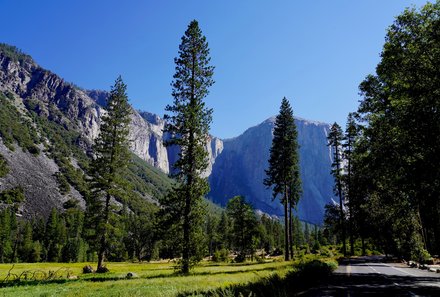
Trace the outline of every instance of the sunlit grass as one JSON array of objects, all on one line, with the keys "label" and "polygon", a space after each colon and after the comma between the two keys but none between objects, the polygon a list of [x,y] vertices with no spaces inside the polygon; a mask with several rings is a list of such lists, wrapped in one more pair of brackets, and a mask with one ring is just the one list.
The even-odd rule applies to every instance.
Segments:
[{"label": "sunlit grass", "polygon": [[[242,284],[255,281],[273,274],[285,275],[292,267],[292,262],[247,263],[243,264],[214,264],[206,262],[194,269],[190,275],[184,276],[176,274],[173,263],[160,262],[156,263],[108,263],[110,272],[105,274],[82,275],[82,267],[91,263],[48,263],[16,264],[11,272],[18,275],[26,270],[56,271],[61,268],[68,269],[80,279],[60,284],[53,283],[10,287],[0,289],[0,296],[123,296],[173,296],[180,292],[215,289],[235,284]],[[5,277],[12,265],[8,264],[0,264],[0,280]],[[124,279],[128,271],[138,274],[138,278],[132,279]],[[96,278],[110,278],[113,280],[99,282],[86,280],[91,277]],[[114,278],[121,278],[115,281]]]}]

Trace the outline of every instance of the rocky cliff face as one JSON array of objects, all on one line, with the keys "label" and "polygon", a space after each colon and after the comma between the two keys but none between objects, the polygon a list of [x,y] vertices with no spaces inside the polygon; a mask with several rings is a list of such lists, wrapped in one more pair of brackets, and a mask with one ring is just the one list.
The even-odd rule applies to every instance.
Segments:
[{"label": "rocky cliff face", "polygon": [[[133,110],[132,116],[130,137],[131,141],[131,150],[138,156],[150,164],[168,174],[173,171],[173,165],[178,157],[178,149],[174,147],[164,147],[164,141],[169,137],[164,132],[165,122],[162,118],[155,114],[149,112]],[[210,136],[205,146],[208,153],[209,163],[208,167],[204,173],[204,176],[207,177],[211,174],[212,168],[216,158],[223,148],[223,142],[218,138]],[[108,92],[97,90],[91,90],[86,92],[92,99],[102,107],[105,108],[106,101],[108,96]]]},{"label": "rocky cliff face", "polygon": [[0,52],[0,91],[7,92],[11,92],[15,94],[24,101],[33,101],[38,102],[35,111],[64,126],[80,131],[84,138],[90,142],[98,135],[99,129],[99,119],[103,110],[81,90],[66,82],[58,76],[38,66],[30,57],[22,60],[15,60]]},{"label": "rocky cliff face", "polygon": [[[223,152],[217,158],[209,178],[211,187],[210,197],[214,202],[225,205],[230,198],[236,195],[242,195],[258,209],[270,214],[283,215],[282,205],[278,200],[272,201],[272,192],[264,187],[263,182],[265,175],[265,171],[268,167],[269,151],[272,141],[275,118],[270,118],[259,125],[251,128],[236,138],[225,140]],[[330,174],[331,162],[329,150],[326,139],[329,125],[302,119],[296,119],[300,149],[300,171],[303,189],[303,194],[298,206],[298,212],[300,219],[321,225],[325,204],[331,202],[333,181]]]}]

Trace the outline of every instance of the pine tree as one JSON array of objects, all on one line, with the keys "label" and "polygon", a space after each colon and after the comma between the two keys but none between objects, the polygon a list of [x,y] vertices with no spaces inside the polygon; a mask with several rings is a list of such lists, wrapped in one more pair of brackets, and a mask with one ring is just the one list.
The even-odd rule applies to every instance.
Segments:
[{"label": "pine tree", "polygon": [[252,245],[255,237],[257,234],[257,218],[251,205],[245,201],[244,197],[240,196],[236,196],[228,201],[226,208],[226,212],[232,223],[231,232],[232,242],[236,251],[238,251],[238,255],[236,259],[237,262],[245,261],[246,255],[252,255],[253,249]]},{"label": "pine tree", "polygon": [[[289,260],[291,251],[289,247],[291,243],[289,234],[290,218],[291,214],[288,210],[299,198],[299,190],[298,155],[297,132],[293,116],[293,112],[287,99],[284,97],[282,101],[279,114],[277,115],[274,128],[272,146],[270,150],[269,169],[265,170],[267,177],[263,183],[268,187],[273,187],[273,196],[274,200],[280,194],[282,194],[281,202],[284,206],[285,228],[285,261]],[[291,192],[289,198],[289,190]]]},{"label": "pine tree", "polygon": [[333,153],[333,157],[332,170],[331,172],[334,177],[335,181],[335,193],[339,196],[340,217],[342,232],[343,253],[346,257],[346,245],[345,220],[344,211],[343,207],[344,203],[342,183],[342,168],[341,149],[343,138],[343,133],[341,128],[336,122],[331,126],[328,138],[328,145],[331,146]]},{"label": "pine tree", "polygon": [[[189,272],[190,266],[201,259],[199,238],[202,232],[203,214],[202,200],[209,190],[209,186],[206,179],[200,176],[208,165],[207,153],[204,148],[208,139],[209,127],[212,120],[212,110],[207,108],[203,100],[209,93],[208,89],[214,82],[212,78],[214,67],[209,65],[210,61],[208,44],[200,29],[197,21],[193,20],[189,25],[182,39],[179,48],[179,56],[175,59],[176,69],[172,85],[173,105],[168,105],[165,110],[171,114],[165,116],[168,122],[164,130],[170,134],[170,139],[164,143],[168,146],[178,146],[180,150],[178,159],[174,165],[175,173],[178,183],[164,203],[164,207],[174,208],[175,220],[178,224],[178,232],[182,234],[182,259],[181,270],[184,274]],[[180,209],[175,209],[177,204]]]},{"label": "pine tree", "polygon": [[348,221],[350,244],[350,253],[353,257],[354,253],[354,223],[353,214],[354,216],[353,207],[351,202],[352,184],[352,177],[353,173],[352,166],[353,165],[352,158],[354,147],[355,142],[355,138],[357,135],[357,127],[355,122],[353,113],[349,113],[347,120],[346,128],[344,136],[343,151],[345,161],[345,169],[346,173],[343,180],[344,184],[345,192],[345,200],[348,201],[349,220]]},{"label": "pine tree", "polygon": [[126,87],[120,75],[111,90],[107,104],[107,113],[102,118],[100,133],[94,144],[94,148],[95,158],[92,162],[92,178],[91,182],[92,196],[89,202],[89,214],[94,214],[93,220],[95,227],[95,238],[98,242],[98,260],[97,271],[103,271],[103,265],[111,234],[114,230],[114,220],[112,220],[112,213],[111,198],[121,201],[125,196],[124,190],[125,184],[122,178],[129,161],[129,127],[131,110],[126,92]]},{"label": "pine tree", "polygon": [[221,249],[229,249],[230,247],[230,223],[225,211],[223,211],[220,216],[220,220],[217,226],[217,231],[216,229],[219,239],[219,244]]}]

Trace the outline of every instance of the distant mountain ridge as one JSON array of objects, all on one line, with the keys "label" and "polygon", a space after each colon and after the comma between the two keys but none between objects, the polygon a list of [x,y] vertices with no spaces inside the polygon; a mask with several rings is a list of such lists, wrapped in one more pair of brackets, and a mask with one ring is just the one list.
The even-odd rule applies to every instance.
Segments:
[{"label": "distant mountain ridge", "polygon": [[[79,147],[87,153],[90,149],[94,139],[98,135],[101,115],[105,113],[105,102],[109,92],[96,90],[82,90],[37,65],[30,56],[18,52],[11,47],[3,45],[0,49],[0,92],[13,95],[13,104],[21,107],[23,117],[31,111],[64,129],[78,134],[71,145]],[[206,149],[209,155],[209,165],[204,175],[209,178],[211,186],[210,199],[222,205],[235,195],[243,195],[259,209],[269,214],[280,215],[281,203],[272,200],[271,192],[263,186],[264,171],[267,167],[268,152],[271,145],[274,116],[260,124],[247,130],[240,136],[225,140],[210,136],[206,144]],[[304,193],[298,208],[299,218],[314,223],[321,223],[325,203],[331,202],[332,192],[332,180],[330,174],[331,157],[326,142],[327,124],[296,118],[299,135],[301,171]],[[166,148],[162,142],[170,136],[163,132],[165,123],[162,118],[149,112],[133,110],[130,129],[131,149],[139,158],[167,174],[173,170],[172,165],[177,159],[178,150],[174,147]],[[27,194],[25,206],[30,208],[29,213],[40,212],[41,208],[38,204],[60,204],[71,196],[81,200],[81,195],[73,186],[70,194],[61,194],[54,185],[49,188],[48,198],[41,197],[43,193],[33,194],[32,184],[38,185],[37,177],[26,182],[32,183]],[[54,164],[40,167],[45,174],[48,183],[57,185],[52,175],[61,170]],[[26,183],[12,178],[13,171],[6,178],[0,179],[0,191],[17,183]],[[0,154],[5,155],[8,162],[17,162],[17,153],[9,151],[2,143],[0,138]],[[156,199],[163,186],[156,184],[151,198]],[[44,164],[52,162],[45,152],[39,158],[47,158]],[[33,164],[40,162],[29,157],[29,162]],[[31,166],[21,168],[22,175]]]}]

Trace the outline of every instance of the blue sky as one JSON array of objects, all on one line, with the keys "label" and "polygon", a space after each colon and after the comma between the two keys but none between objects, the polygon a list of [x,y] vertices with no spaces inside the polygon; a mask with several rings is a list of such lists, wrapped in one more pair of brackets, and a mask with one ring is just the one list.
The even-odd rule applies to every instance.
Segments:
[{"label": "blue sky", "polygon": [[165,106],[172,102],[170,85],[174,71],[173,59],[176,55],[181,37],[192,19],[197,19],[210,45],[212,62],[215,67],[215,83],[206,102],[215,111],[210,133],[221,138],[234,137],[278,112],[282,96],[289,98],[296,116],[330,123],[336,121],[344,126],[347,113],[358,108],[358,85],[367,74],[373,73],[378,62],[387,28],[404,8],[413,5],[419,7],[427,1],[409,0],[332,0],[301,1],[225,0],[219,1],[193,0],[129,0],[125,1],[107,0],[30,1],[0,0],[1,17],[0,41],[14,45],[31,55],[41,65],[83,88],[108,90],[120,73],[127,84],[131,104],[136,108],[163,115]]}]

